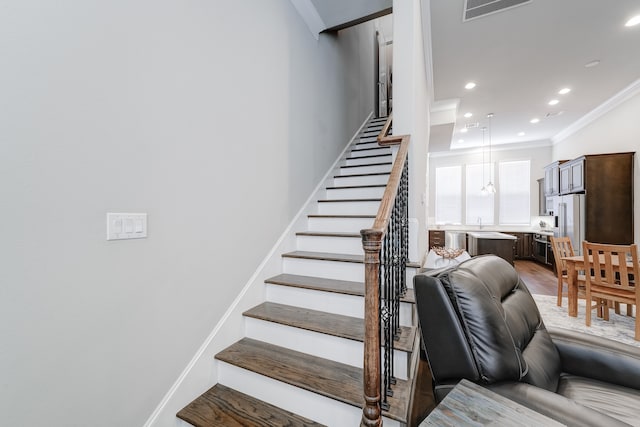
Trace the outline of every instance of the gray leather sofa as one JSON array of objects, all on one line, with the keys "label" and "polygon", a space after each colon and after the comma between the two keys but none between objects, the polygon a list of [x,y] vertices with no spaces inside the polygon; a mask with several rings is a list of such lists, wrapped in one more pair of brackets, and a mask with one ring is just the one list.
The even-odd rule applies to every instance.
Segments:
[{"label": "gray leather sofa", "polygon": [[508,398],[567,425],[594,426],[640,425],[640,349],[602,338],[574,331],[546,329],[533,298],[513,267],[501,258],[491,255],[472,258],[450,269],[416,275],[414,280],[417,308],[424,348],[432,373],[436,402],[440,402],[463,377],[484,386]]}]

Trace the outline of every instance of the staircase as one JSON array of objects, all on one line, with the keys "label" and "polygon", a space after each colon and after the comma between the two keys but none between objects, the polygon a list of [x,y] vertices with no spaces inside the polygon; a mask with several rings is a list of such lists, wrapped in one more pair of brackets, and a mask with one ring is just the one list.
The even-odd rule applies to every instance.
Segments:
[{"label": "staircase", "polygon": [[[178,418],[192,426],[354,426],[360,424],[363,403],[364,275],[364,259],[360,230],[371,227],[378,209],[392,165],[391,148],[378,146],[376,138],[386,119],[372,119],[351,146],[324,198],[317,201],[317,213],[308,216],[307,229],[296,233],[296,251],[282,254],[282,273],[265,281],[266,301],[244,313],[245,337],[214,356],[218,364],[218,383],[177,413]],[[404,426],[408,424],[413,372],[416,362],[416,329],[414,325],[413,292],[410,288],[401,301],[400,314],[401,333],[393,354],[397,381],[389,410],[383,413],[385,426]],[[418,266],[407,268],[408,284]]]}]

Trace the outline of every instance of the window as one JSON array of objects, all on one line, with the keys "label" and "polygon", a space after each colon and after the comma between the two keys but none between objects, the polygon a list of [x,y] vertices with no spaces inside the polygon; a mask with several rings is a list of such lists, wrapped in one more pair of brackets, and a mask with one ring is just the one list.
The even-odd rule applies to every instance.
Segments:
[{"label": "window", "polygon": [[490,171],[493,167],[493,164],[477,164],[466,166],[466,225],[477,225],[494,224],[494,194],[483,194],[481,190],[489,181]]},{"label": "window", "polygon": [[498,189],[500,206],[499,211],[499,223],[513,225],[530,225],[530,161],[526,160],[524,161],[518,161],[500,162],[499,167],[499,184]]},{"label": "window", "polygon": [[449,167],[442,167],[436,168],[435,181],[435,219],[437,224],[461,224],[462,220],[462,189],[461,166],[453,166]]}]

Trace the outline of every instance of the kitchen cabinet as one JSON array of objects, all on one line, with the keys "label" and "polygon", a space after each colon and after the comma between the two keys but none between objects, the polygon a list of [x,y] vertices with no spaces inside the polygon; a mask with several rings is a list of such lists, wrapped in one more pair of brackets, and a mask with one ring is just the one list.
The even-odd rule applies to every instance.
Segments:
[{"label": "kitchen cabinet", "polygon": [[[633,244],[634,227],[633,220],[634,205],[633,200],[633,192],[634,178],[633,174],[634,158],[634,152],[626,153],[613,153],[581,156],[568,162],[561,162],[558,166],[561,193],[568,195],[579,193],[584,193],[584,206],[580,208],[584,222],[581,228],[584,234],[584,239],[593,242],[609,244]],[[547,198],[547,213],[558,216],[562,212],[553,212],[553,205],[557,205],[557,197]],[[547,172],[553,164],[545,168],[545,178]]]},{"label": "kitchen cabinet", "polygon": [[522,233],[522,238],[518,247],[518,253],[520,259],[529,259],[533,258],[533,233]]},{"label": "kitchen cabinet", "polygon": [[584,177],[586,157],[582,155],[582,157],[566,162],[559,166],[560,188],[560,194],[564,194],[579,193],[585,191],[585,184]]},{"label": "kitchen cabinet", "polygon": [[514,248],[517,238],[511,234],[496,232],[468,232],[468,252],[471,256],[475,256],[485,254],[494,254],[504,259],[513,265],[514,253],[515,252]]},{"label": "kitchen cabinet", "polygon": [[566,161],[562,160],[563,161],[557,161],[545,167],[544,188],[544,192],[545,196],[552,196],[560,194],[560,165]]},{"label": "kitchen cabinet", "polygon": [[547,215],[547,211],[545,189],[545,182],[544,178],[541,178],[537,180],[538,184],[538,191],[539,189],[538,196],[538,203],[539,201],[538,208],[538,215],[542,216]]},{"label": "kitchen cabinet", "polygon": [[445,231],[443,230],[429,230],[428,235],[428,242],[429,248],[436,246],[443,247],[445,246]]},{"label": "kitchen cabinet", "polygon": [[615,153],[613,154],[587,155],[583,157],[583,188],[585,192],[585,240],[592,242],[614,244],[633,244],[634,234],[633,215],[634,211],[633,200],[633,175],[634,153]]},{"label": "kitchen cabinet", "polygon": [[533,256],[533,233],[513,232],[508,233],[504,233],[516,237],[513,248],[514,254],[514,259],[531,259]]}]

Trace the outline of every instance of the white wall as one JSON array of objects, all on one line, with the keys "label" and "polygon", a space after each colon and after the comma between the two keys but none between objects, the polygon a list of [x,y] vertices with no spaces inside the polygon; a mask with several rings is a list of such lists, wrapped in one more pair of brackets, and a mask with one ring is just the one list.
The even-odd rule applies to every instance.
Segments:
[{"label": "white wall", "polygon": [[409,256],[411,261],[421,262],[427,247],[426,205],[425,207],[426,188],[427,154],[429,139],[429,106],[430,96],[427,81],[423,32],[431,29],[423,27],[422,8],[429,8],[429,2],[417,0],[395,0],[394,4],[393,23],[393,39],[394,43],[393,62],[393,134],[411,134],[411,142],[409,156],[409,199],[410,239]]},{"label": "white wall", "polygon": [[[640,112],[640,93],[636,95],[626,101],[583,128],[553,146],[553,160],[575,158],[582,155],[621,152],[636,152],[640,147],[640,123],[638,119]],[[640,158],[637,152],[634,158],[634,242],[640,243]]]},{"label": "white wall", "polygon": [[[533,226],[539,222],[538,212],[539,196],[537,179],[544,177],[544,167],[551,162],[551,146],[547,144],[539,146],[521,146],[514,148],[507,148],[508,146],[502,146],[494,147],[491,160],[497,166],[498,162],[505,161],[530,160],[531,186],[530,190],[531,194],[530,206]],[[484,161],[481,149],[460,152],[432,153],[429,160],[429,225],[435,228],[435,178],[436,168],[457,165],[480,164]],[[466,227],[454,226],[449,227],[444,226],[440,228],[453,228],[457,229]],[[515,227],[509,225],[508,230],[517,231]],[[485,161],[489,162],[488,155],[485,151]],[[493,229],[500,229],[500,226],[489,226]],[[470,224],[471,228],[477,228],[477,224]],[[479,182],[478,191],[480,186]]]},{"label": "white wall", "polygon": [[[0,196],[3,202],[0,238],[0,411],[3,425],[94,426],[129,426],[142,425],[238,293],[355,130],[374,105],[372,43],[366,28],[314,39],[288,0],[190,1],[7,0],[2,7],[0,133]],[[145,240],[105,241],[105,212],[148,212],[150,236]]]}]

